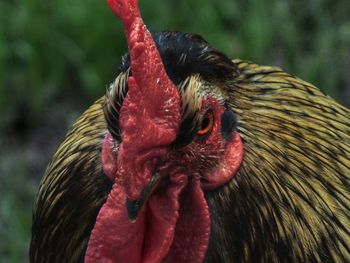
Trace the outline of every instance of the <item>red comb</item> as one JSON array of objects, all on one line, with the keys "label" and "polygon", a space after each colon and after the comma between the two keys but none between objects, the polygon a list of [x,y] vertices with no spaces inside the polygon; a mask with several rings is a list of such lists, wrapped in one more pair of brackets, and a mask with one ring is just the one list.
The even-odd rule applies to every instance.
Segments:
[{"label": "red comb", "polygon": [[176,91],[176,87],[167,76],[159,53],[151,35],[144,24],[139,11],[137,0],[108,0],[108,3],[113,12],[122,20],[127,40],[130,53],[132,74],[140,88],[147,91],[149,93],[155,92],[158,86],[165,86],[173,90],[172,92]]},{"label": "red comb", "polygon": [[122,139],[121,148],[118,155],[119,172],[124,174],[119,178],[123,181],[129,198],[133,199],[138,197],[142,189],[149,180],[149,176],[144,173],[131,174],[131,168],[138,167],[135,162],[135,158],[149,149],[153,148],[168,146],[174,141],[179,127],[180,117],[180,98],[176,87],[167,75],[162,60],[152,36],[144,24],[140,15],[137,0],[108,0],[108,3],[114,13],[122,20],[128,44],[130,56],[131,74],[128,81],[128,93],[123,103],[120,113],[120,124]]}]

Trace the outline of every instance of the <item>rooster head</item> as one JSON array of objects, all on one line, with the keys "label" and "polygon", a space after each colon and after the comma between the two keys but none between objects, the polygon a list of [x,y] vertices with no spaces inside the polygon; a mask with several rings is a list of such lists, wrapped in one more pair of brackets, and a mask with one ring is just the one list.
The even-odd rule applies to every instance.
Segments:
[{"label": "rooster head", "polygon": [[104,111],[108,129],[102,147],[102,164],[104,172],[113,182],[113,187],[105,203],[100,210],[89,240],[85,262],[128,262],[132,263],[147,262],[203,262],[208,246],[210,233],[210,212],[205,197],[205,192],[218,188],[229,181],[236,173],[242,160],[243,148],[241,140],[236,128],[236,116],[228,107],[223,86],[237,75],[237,68],[227,57],[210,46],[200,37],[187,34],[163,32],[153,38],[142,21],[136,0],[108,0],[109,5],[114,13],[122,20],[130,53],[123,58],[122,71],[107,93]]}]

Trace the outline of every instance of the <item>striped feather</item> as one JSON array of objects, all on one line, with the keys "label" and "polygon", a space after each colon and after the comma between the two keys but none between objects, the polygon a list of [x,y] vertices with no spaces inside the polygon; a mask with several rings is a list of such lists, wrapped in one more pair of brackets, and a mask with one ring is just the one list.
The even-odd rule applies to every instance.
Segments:
[{"label": "striped feather", "polygon": [[249,62],[234,60],[241,72],[233,86],[227,87],[229,95],[229,105],[238,115],[238,129],[244,142],[244,158],[241,168],[235,178],[226,186],[212,193],[208,193],[207,198],[212,211],[213,239],[208,255],[209,262],[350,262],[350,111],[342,106],[313,86],[277,68],[261,66]]}]

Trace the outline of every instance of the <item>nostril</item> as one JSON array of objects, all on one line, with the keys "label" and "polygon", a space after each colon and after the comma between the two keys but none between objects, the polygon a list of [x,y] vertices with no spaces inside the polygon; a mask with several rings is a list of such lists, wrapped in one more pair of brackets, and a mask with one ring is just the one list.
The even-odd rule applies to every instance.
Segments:
[{"label": "nostril", "polygon": [[171,175],[169,174],[176,174],[180,173],[181,174],[185,174],[188,169],[187,167],[178,163],[174,162],[165,162],[158,164],[155,170],[158,173]]},{"label": "nostril", "polygon": [[168,153],[168,149],[164,147],[157,147],[159,148],[154,148],[146,150],[144,150],[138,153],[137,154],[135,161],[135,165],[139,168],[143,167],[146,165],[152,164],[154,166],[153,168],[163,162]]}]

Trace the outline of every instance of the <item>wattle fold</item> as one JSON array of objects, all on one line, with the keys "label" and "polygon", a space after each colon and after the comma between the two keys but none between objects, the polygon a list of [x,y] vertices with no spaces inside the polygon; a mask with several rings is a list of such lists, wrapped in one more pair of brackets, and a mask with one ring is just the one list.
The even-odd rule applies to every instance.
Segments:
[{"label": "wattle fold", "polygon": [[124,189],[119,185],[115,183],[111,192],[100,211],[94,228],[91,234],[84,262],[101,262],[120,263],[127,262],[131,263],[184,262],[198,263],[203,261],[207,249],[210,231],[210,217],[208,207],[198,179],[190,178],[182,174],[172,174],[169,179],[167,187],[156,191],[150,198],[146,206],[140,213],[136,221],[132,223],[127,216],[126,205],[126,195]]},{"label": "wattle fold", "polygon": [[145,211],[141,211],[136,222],[132,223],[130,221],[125,210],[126,195],[124,189],[119,184],[115,183],[105,203],[98,214],[94,228],[91,233],[86,253],[85,260],[86,263],[104,262],[109,263],[127,262],[134,263],[141,262],[142,248],[145,227],[143,223],[145,219]]},{"label": "wattle fold", "polygon": [[179,213],[180,215],[176,227],[174,240],[168,254],[162,262],[172,263],[177,262],[182,262],[199,263],[203,262],[208,247],[210,231],[210,216],[209,209],[202,190],[199,179],[191,178],[188,185],[183,191],[180,197],[181,203]]}]

